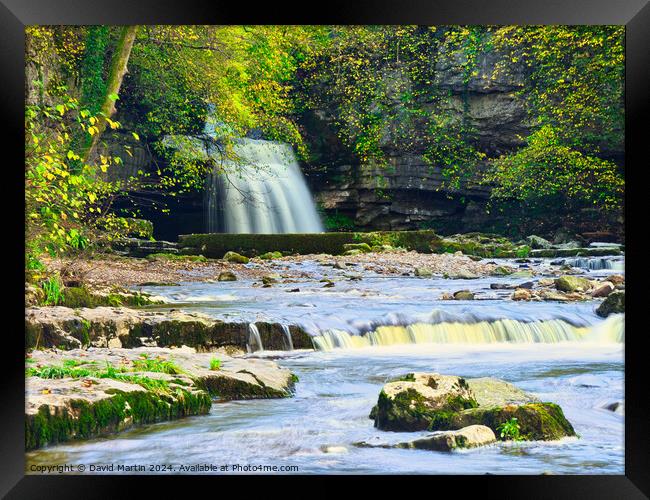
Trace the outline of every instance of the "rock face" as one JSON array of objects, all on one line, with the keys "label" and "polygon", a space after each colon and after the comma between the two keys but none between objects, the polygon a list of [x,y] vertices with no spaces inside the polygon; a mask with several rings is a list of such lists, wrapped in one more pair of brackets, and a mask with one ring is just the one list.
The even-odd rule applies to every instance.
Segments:
[{"label": "rock face", "polygon": [[[211,398],[229,400],[288,397],[292,395],[296,378],[291,372],[268,360],[233,358],[222,353],[199,354],[192,348],[178,349],[147,348],[135,349],[97,349],[64,351],[34,351],[28,359],[26,389],[26,445],[27,449],[77,438],[87,438],[123,430],[135,425],[207,413],[211,406]],[[220,360],[217,365],[212,364],[214,359]]]},{"label": "rock face", "polygon": [[371,415],[375,420],[375,426],[382,430],[402,431],[423,430],[428,429],[432,418],[440,412],[452,412],[477,406],[475,399],[465,380],[455,376],[447,376],[436,374],[412,373],[400,380],[388,383],[383,388],[380,394],[377,406],[373,409]]},{"label": "rock face", "polygon": [[[59,347],[67,349],[89,346],[98,347],[164,347],[188,345],[202,351],[207,351],[226,346],[234,346],[245,349],[249,343],[249,323],[224,322],[199,313],[187,313],[175,310],[165,312],[141,310],[120,307],[73,308],[58,307],[34,307],[26,309],[26,348],[43,347]],[[255,322],[264,348],[270,350],[288,350],[284,326],[278,323]],[[311,337],[300,327],[290,324],[289,329],[294,348],[313,348]]]},{"label": "rock face", "polygon": [[[384,386],[379,396],[378,402],[371,412],[370,417],[375,420],[375,426],[381,430],[404,431],[453,431],[476,425],[488,427],[502,439],[509,438],[500,434],[499,430],[502,425],[515,419],[518,424],[519,438],[525,440],[554,440],[566,436],[574,436],[575,432],[558,405],[547,402],[540,402],[534,397],[501,380],[489,378],[466,380],[459,377],[423,373],[407,374],[400,380],[390,382]],[[453,437],[439,439],[453,444]]]},{"label": "rock face", "polygon": [[[333,104],[325,103],[322,109],[315,109],[304,115],[301,123],[314,158],[305,168],[307,172],[327,169],[327,174],[321,179],[315,176],[312,182],[316,201],[328,212],[348,216],[359,229],[416,229],[426,224],[448,233],[481,229],[486,223],[502,223],[497,214],[488,214],[486,207],[487,189],[467,182],[457,191],[447,188],[442,170],[438,165],[432,165],[425,160],[427,142],[423,128],[397,118],[382,130],[381,143],[388,164],[384,168],[359,162],[342,144],[336,135],[334,122],[338,112]],[[440,104],[440,112],[465,123],[475,131],[476,148],[490,157],[496,157],[522,145],[522,138],[529,134],[525,101],[517,92],[522,82],[519,71],[493,79],[485,77],[493,74],[499,55],[494,52],[478,54],[479,71],[467,81],[454,64],[434,56],[436,78],[432,84],[446,95]],[[417,84],[410,81],[408,67],[393,65],[385,70],[385,80],[390,88],[407,89]],[[426,110],[438,104],[421,101],[416,104]],[[397,108],[404,106],[397,97],[393,105]],[[404,143],[403,137],[409,137],[409,144]],[[405,114],[394,113],[398,117]]]},{"label": "rock face", "polygon": [[614,313],[625,313],[625,290],[618,290],[609,294],[606,298],[597,309],[596,312],[600,317],[606,317]]}]

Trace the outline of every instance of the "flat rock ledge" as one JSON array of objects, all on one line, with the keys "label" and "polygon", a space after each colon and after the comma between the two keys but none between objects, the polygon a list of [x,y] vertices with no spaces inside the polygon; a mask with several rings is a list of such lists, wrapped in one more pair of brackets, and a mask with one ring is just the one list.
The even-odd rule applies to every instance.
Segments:
[{"label": "flat rock ledge", "polygon": [[136,425],[176,419],[187,416],[206,414],[210,410],[213,398],[221,400],[235,400],[291,397],[297,378],[288,370],[269,360],[233,358],[224,354],[198,353],[192,348],[185,347],[178,349],[152,348],[122,349],[91,348],[87,350],[56,351],[33,351],[27,359],[25,422],[25,443],[28,450],[74,439],[86,439],[125,430]]},{"label": "flat rock ledge", "polygon": [[[72,308],[56,306],[52,307],[30,307],[25,310],[26,331],[25,344],[26,348],[56,347],[62,349],[71,349],[91,346],[111,348],[128,347],[179,347],[184,345],[195,348],[199,351],[208,351],[223,347],[230,346],[246,349],[251,343],[255,344],[258,340],[250,338],[249,323],[220,321],[203,314],[183,312],[178,310],[163,311],[118,307]],[[268,350],[307,349],[314,348],[310,337],[300,326],[288,325],[291,343],[286,332],[287,326],[278,323],[255,322],[264,348]]]},{"label": "flat rock ledge", "polygon": [[[385,384],[379,396],[377,405],[372,409],[370,416],[378,429],[393,431],[455,431],[476,425],[489,427],[500,439],[539,440],[556,440],[566,436],[576,436],[575,432],[558,404],[543,402],[502,380],[491,378],[467,379],[434,373],[412,373]],[[502,434],[502,425],[516,422],[517,435]]]},{"label": "flat rock ledge", "polygon": [[454,431],[441,431],[433,433],[425,437],[409,441],[392,444],[373,444],[365,442],[355,443],[359,447],[373,447],[392,448],[413,449],[437,451],[453,451],[459,449],[473,448],[492,444],[497,441],[495,434],[489,427],[481,425],[473,425]]}]

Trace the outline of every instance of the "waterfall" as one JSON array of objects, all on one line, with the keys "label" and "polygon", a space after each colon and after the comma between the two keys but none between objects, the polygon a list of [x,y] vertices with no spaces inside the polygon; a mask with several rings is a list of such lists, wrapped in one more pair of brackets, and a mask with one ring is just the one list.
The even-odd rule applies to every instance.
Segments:
[{"label": "waterfall", "polygon": [[622,258],[615,259],[609,258],[588,258],[569,258],[561,260],[561,264],[568,265],[572,267],[580,268],[588,270],[607,270],[624,271],[624,262]]},{"label": "waterfall", "polygon": [[246,139],[235,140],[233,158],[222,160],[216,151],[209,154],[217,160],[217,164],[208,177],[205,198],[206,224],[208,232],[242,233],[315,233],[324,231],[309,190],[290,145],[283,143],[262,140]]},{"label": "waterfall", "polygon": [[286,346],[287,350],[294,350],[293,342],[292,339],[289,325],[283,324],[281,325],[284,333],[286,342]]},{"label": "waterfall", "polygon": [[624,314],[615,314],[596,324],[589,326],[576,326],[559,319],[532,321],[528,322],[509,319],[502,319],[491,321],[480,321],[472,323],[448,322],[432,323],[416,323],[408,325],[382,325],[362,335],[355,335],[345,331],[336,329],[327,330],[312,338],[314,346],[317,350],[345,349],[375,346],[434,343],[446,344],[457,343],[485,344],[494,343],[553,343],[570,341],[593,342],[614,342],[619,343],[624,341]]},{"label": "waterfall", "polygon": [[247,348],[248,352],[262,351],[264,350],[260,334],[258,329],[255,323],[248,323],[248,332],[249,334],[247,344]]}]

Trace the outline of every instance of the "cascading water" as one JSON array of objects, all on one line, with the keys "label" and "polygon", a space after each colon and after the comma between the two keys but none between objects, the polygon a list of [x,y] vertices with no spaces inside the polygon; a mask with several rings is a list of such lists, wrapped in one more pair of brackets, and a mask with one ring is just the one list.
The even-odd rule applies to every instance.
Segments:
[{"label": "cascading water", "polygon": [[237,139],[234,146],[234,158],[223,160],[214,153],[209,155],[219,160],[217,165],[208,177],[205,199],[207,232],[246,233],[316,233],[324,230],[316,210],[313,200],[290,145],[283,143],[250,139]]},{"label": "cascading water", "polygon": [[293,350],[294,348],[292,339],[289,325],[283,324],[282,325],[282,329],[285,336],[285,342],[287,350]]},{"label": "cascading water", "polygon": [[593,258],[580,257],[564,259],[560,263],[573,267],[585,269],[593,271],[605,270],[624,271],[624,262],[622,258]]},{"label": "cascading water", "polygon": [[260,334],[256,324],[254,323],[249,323],[248,328],[248,334],[247,348],[248,352],[262,351],[264,350]]},{"label": "cascading water", "polygon": [[428,323],[416,323],[408,325],[382,325],[362,335],[355,335],[345,331],[336,329],[327,330],[311,338],[317,350],[329,350],[337,348],[359,348],[363,347],[414,344],[430,344],[434,343],[445,344],[465,343],[478,344],[505,343],[549,343],[582,341],[587,342],[608,342],[619,343],[624,341],[624,315],[616,314],[595,325],[589,326],[575,326],[562,320],[523,321],[508,319],[467,323],[454,322]]}]

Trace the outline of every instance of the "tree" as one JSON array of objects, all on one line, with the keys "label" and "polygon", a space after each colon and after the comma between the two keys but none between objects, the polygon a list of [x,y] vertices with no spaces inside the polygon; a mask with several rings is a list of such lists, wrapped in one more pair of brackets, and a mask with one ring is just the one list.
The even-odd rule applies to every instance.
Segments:
[{"label": "tree", "polygon": [[136,26],[126,26],[122,28],[119,40],[113,54],[105,93],[100,110],[100,115],[95,125],[89,129],[93,139],[82,157],[85,162],[89,161],[96,149],[99,139],[104,131],[115,111],[115,105],[123,78],[127,70],[127,66],[135,39],[138,27]]}]

